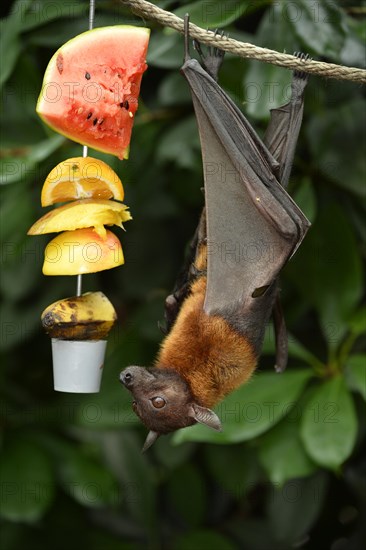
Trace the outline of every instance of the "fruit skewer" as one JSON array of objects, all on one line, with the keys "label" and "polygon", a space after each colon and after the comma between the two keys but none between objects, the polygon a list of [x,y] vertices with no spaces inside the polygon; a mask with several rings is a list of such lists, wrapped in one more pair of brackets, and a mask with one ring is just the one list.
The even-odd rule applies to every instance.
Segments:
[{"label": "fruit skewer", "polygon": [[[90,1],[89,6],[89,26],[88,24],[89,31],[93,29],[94,25],[95,11],[95,0],[88,0]],[[82,274],[78,274],[77,276],[76,291],[76,296],[81,296],[82,292]],[[84,144],[83,149],[83,156],[85,159],[88,155],[88,146]]]},{"label": "fruit skewer", "polygon": [[[77,275],[76,296],[59,300],[46,308],[41,317],[43,328],[51,338],[55,389],[59,391],[86,393],[99,391],[107,337],[117,318],[116,312],[106,296],[99,292],[82,293],[82,275],[113,268],[125,263],[120,240],[104,226],[117,225],[123,228],[123,223],[131,219],[128,209],[122,202],[124,195],[122,183],[117,175],[105,162],[88,156],[88,145],[104,152],[116,155],[121,159],[128,157],[129,144],[142,75],[147,66],[145,60],[150,29],[125,26],[94,28],[95,1],[89,0],[89,30],[66,43],[54,55],[48,65],[36,110],[40,117],[54,130],[82,144],[82,157],[71,158],[58,164],[47,176],[41,192],[41,206],[57,205],[33,224],[27,234],[60,233],[46,245],[43,271],[44,275]],[[107,91],[98,105],[92,101],[94,113],[106,111],[100,118],[84,117],[93,108],[83,95],[84,78],[91,84]],[[62,93],[56,103],[46,96],[47,86],[57,84],[59,91],[71,81],[79,88],[79,95]],[[77,116],[84,112],[81,123]]]}]

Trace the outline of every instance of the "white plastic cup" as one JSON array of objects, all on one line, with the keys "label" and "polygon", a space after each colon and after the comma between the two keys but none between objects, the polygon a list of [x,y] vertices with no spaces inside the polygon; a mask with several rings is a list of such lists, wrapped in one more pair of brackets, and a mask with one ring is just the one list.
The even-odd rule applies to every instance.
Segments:
[{"label": "white plastic cup", "polygon": [[61,392],[80,393],[99,393],[104,361],[107,340],[89,341],[75,341],[56,339],[51,339],[52,345],[53,370],[54,380],[54,389]]}]

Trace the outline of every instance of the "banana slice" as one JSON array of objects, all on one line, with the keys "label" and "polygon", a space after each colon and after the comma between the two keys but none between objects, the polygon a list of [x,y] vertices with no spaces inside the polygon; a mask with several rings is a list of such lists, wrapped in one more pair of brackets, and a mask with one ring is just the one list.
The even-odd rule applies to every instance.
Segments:
[{"label": "banana slice", "polygon": [[41,316],[42,325],[45,331],[53,338],[68,340],[101,340],[106,339],[109,332],[117,320],[117,314],[112,304],[103,293],[99,292],[89,292],[79,296],[71,297],[60,300],[48,306],[43,312]]}]

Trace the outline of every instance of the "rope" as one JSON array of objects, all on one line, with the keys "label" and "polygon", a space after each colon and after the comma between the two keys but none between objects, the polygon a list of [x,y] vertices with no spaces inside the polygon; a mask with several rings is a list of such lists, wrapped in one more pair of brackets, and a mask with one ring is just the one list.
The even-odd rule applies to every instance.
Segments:
[{"label": "rope", "polygon": [[[366,83],[366,70],[329,63],[311,60],[302,60],[292,55],[277,52],[266,48],[262,48],[249,43],[241,42],[226,36],[216,35],[211,31],[205,30],[190,22],[189,27],[190,36],[202,43],[217,47],[222,50],[235,54],[241,57],[254,59],[294,70],[300,70],[307,73],[320,75],[324,77]],[[129,6],[134,13],[156,21],[165,26],[171,27],[180,33],[184,35],[184,21],[172,13],[162,9],[145,0],[121,0],[122,3]]]}]

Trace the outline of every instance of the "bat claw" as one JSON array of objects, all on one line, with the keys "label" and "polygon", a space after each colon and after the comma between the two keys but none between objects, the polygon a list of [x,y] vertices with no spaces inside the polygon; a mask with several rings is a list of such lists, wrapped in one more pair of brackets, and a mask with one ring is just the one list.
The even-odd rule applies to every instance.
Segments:
[{"label": "bat claw", "polygon": [[[307,53],[306,54],[302,52],[294,52],[294,56],[299,59],[299,60],[304,61],[312,60],[311,56]],[[294,75],[295,77],[300,79],[307,80],[309,76],[308,73],[306,73],[298,69],[294,71]]]},{"label": "bat claw", "polygon": [[[202,50],[201,45],[197,39],[192,39],[193,47],[198,53],[201,59],[201,62],[206,71],[217,81],[218,73],[224,57],[225,52],[217,47],[208,46],[206,55]],[[189,58],[190,60],[189,47],[189,14],[186,14],[184,19],[185,39],[185,54],[184,58],[186,62]],[[225,32],[216,28],[214,32],[214,38],[218,35],[222,38],[226,37]]]},{"label": "bat claw", "polygon": [[204,57],[203,54],[200,43],[199,43],[197,39],[193,39],[193,48],[197,51],[201,58]]},{"label": "bat claw", "polygon": [[[208,46],[205,54],[198,40],[193,39],[193,47],[198,53],[200,57],[202,65],[205,69],[215,81],[217,81],[218,73],[224,57],[225,52],[218,47]],[[223,31],[216,28],[214,32],[214,37],[218,36],[222,38],[227,36]],[[186,23],[186,33],[188,33],[188,26]],[[185,57],[186,61],[188,59],[187,54]],[[187,40],[187,34],[186,36],[186,42]]]},{"label": "bat claw", "polygon": [[274,367],[274,368],[276,372],[276,373],[280,373],[284,372],[285,368],[286,370],[286,365],[277,365],[277,363]]}]

